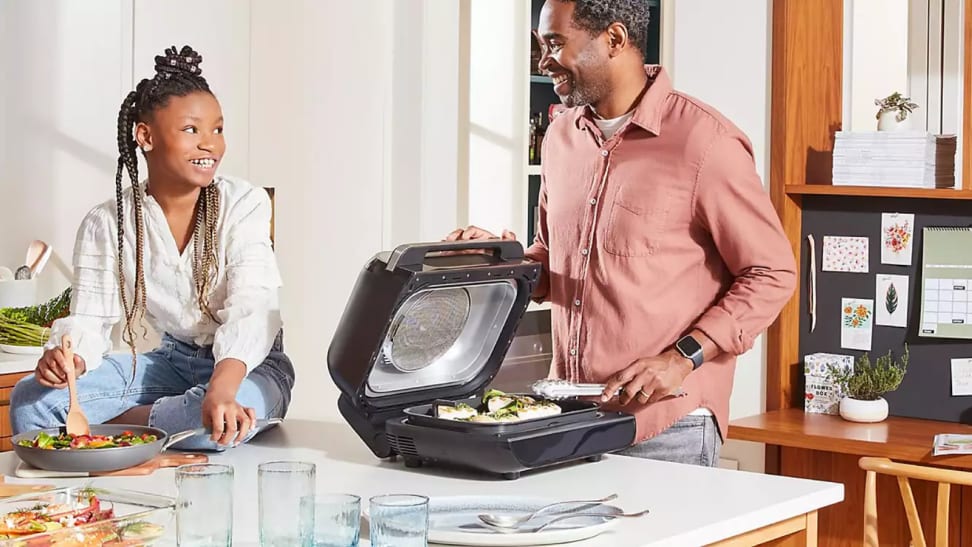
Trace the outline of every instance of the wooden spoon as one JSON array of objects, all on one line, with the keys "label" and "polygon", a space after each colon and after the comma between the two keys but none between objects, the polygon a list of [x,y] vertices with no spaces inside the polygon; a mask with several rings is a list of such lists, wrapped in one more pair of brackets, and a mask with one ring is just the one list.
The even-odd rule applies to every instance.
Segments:
[{"label": "wooden spoon", "polygon": [[66,334],[62,336],[61,347],[68,364],[66,372],[67,376],[70,401],[66,422],[66,430],[69,435],[90,435],[90,430],[88,421],[82,410],[77,397],[74,357],[72,341],[69,335]]}]

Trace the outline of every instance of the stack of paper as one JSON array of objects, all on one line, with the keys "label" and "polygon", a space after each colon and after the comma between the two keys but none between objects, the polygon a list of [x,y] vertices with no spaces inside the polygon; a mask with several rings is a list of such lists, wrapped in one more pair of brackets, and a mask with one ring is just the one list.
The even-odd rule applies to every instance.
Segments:
[{"label": "stack of paper", "polygon": [[922,131],[885,131],[853,132],[837,131],[835,137],[833,164],[833,185],[945,188],[955,187],[955,158],[957,147],[956,135],[935,135]]}]

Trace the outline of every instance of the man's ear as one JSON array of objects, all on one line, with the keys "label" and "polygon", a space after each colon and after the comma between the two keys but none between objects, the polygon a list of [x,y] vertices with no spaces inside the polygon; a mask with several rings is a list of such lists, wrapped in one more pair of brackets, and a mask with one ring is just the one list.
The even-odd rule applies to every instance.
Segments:
[{"label": "man's ear", "polygon": [[629,37],[628,32],[625,26],[618,22],[613,23],[607,28],[606,33],[608,39],[609,55],[611,57],[615,57],[621,53],[629,43]]},{"label": "man's ear", "polygon": [[135,139],[139,147],[145,152],[151,151],[153,147],[151,131],[148,125],[143,122],[139,122],[135,128]]}]

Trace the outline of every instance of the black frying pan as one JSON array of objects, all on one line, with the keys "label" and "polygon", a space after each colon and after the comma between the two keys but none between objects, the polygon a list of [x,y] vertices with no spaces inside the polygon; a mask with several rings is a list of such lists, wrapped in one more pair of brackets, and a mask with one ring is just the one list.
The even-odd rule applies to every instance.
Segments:
[{"label": "black frying pan", "polygon": [[[41,432],[54,436],[61,434],[61,428],[52,428],[21,433],[12,438],[13,448],[16,454],[25,462],[37,468],[53,471],[80,472],[98,472],[119,470],[145,463],[177,443],[190,437],[208,433],[205,428],[184,431],[170,435],[161,429],[145,426],[104,424],[90,426],[90,434],[95,435],[117,435],[127,431],[139,435],[147,433],[156,436],[157,440],[149,443],[124,447],[89,449],[48,449],[20,446],[18,441],[27,440],[32,441]],[[261,428],[280,423],[281,419],[276,418],[265,420],[257,420],[255,427]]]}]

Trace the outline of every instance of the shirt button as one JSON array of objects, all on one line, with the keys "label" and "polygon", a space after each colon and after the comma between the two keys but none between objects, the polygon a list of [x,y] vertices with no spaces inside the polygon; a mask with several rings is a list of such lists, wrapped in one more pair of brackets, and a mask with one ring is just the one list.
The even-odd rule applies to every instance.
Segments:
[{"label": "shirt button", "polygon": [[577,352],[576,348],[572,348],[571,350],[570,348],[570,355],[575,356],[576,356]]},{"label": "shirt button", "polygon": [[580,306],[581,304],[581,300],[579,299],[575,299],[574,301],[574,305],[576,306]]},{"label": "shirt button", "polygon": [[601,155],[604,157],[607,157],[609,153],[607,150],[602,149],[601,151]]},{"label": "shirt button", "polygon": [[596,205],[597,201],[597,199],[595,198],[593,198],[588,202],[592,205]]},{"label": "shirt button", "polygon": [[585,256],[588,255],[588,249],[584,248],[585,249],[581,249],[580,253]]}]

